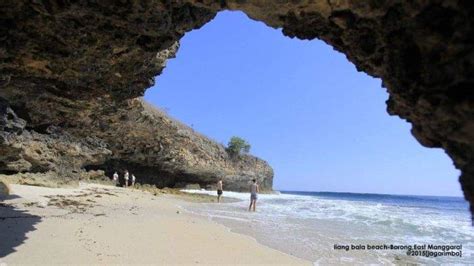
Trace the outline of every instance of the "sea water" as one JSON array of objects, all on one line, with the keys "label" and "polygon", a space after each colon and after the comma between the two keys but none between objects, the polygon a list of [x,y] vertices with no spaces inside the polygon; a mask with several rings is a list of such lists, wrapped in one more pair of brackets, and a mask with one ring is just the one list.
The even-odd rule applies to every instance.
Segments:
[{"label": "sea water", "polygon": [[[184,206],[188,211],[207,217],[230,228],[235,232],[250,235],[263,244],[292,255],[309,260],[317,264],[358,264],[375,263],[379,264],[434,263],[474,264],[474,229],[471,223],[467,202],[461,197],[412,196],[346,193],[318,192],[299,192],[283,191],[279,194],[260,194],[257,204],[257,212],[248,212],[249,193],[224,192],[224,196],[240,199],[240,201],[218,204],[214,203],[194,204]],[[195,190],[184,190],[188,192],[214,195],[215,191]],[[441,249],[450,245],[454,250],[452,254],[442,253]]]}]

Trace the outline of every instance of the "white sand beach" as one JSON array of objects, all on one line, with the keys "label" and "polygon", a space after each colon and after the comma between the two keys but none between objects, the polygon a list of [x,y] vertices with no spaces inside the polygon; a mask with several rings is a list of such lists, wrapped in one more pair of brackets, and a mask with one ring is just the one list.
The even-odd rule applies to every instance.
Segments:
[{"label": "white sand beach", "polygon": [[72,189],[60,188],[49,188],[20,185],[11,185],[12,195],[2,201],[0,208],[0,262],[8,265],[21,264],[178,264],[267,264],[306,265],[310,263],[259,244],[252,238],[234,233],[223,226],[185,212],[180,206],[183,202],[174,196],[166,195],[155,196],[149,193],[132,189],[126,189],[94,184],[80,184],[79,188]]}]

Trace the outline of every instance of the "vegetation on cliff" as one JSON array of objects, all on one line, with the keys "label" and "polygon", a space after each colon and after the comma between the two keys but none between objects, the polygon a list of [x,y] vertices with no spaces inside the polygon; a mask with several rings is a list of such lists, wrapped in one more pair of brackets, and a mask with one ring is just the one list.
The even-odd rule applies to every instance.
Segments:
[{"label": "vegetation on cliff", "polygon": [[230,156],[234,157],[239,155],[243,153],[247,154],[250,150],[251,146],[247,141],[239,137],[235,136],[233,136],[230,140],[226,149]]}]

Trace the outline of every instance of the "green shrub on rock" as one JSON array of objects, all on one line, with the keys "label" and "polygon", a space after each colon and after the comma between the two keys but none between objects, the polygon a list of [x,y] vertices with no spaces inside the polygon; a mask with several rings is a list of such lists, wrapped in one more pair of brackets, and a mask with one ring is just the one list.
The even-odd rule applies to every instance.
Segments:
[{"label": "green shrub on rock", "polygon": [[249,143],[245,140],[239,137],[233,136],[230,140],[226,149],[226,150],[231,156],[235,156],[239,155],[243,153],[247,153],[249,152],[251,147]]}]

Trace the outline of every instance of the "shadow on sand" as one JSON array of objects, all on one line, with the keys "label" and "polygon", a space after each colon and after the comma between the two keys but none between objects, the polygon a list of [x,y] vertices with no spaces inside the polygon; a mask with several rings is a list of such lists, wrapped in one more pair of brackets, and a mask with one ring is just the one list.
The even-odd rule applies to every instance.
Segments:
[{"label": "shadow on sand", "polygon": [[20,210],[1,201],[7,199],[19,198],[15,195],[11,195],[6,198],[4,197],[0,199],[0,259],[14,252],[16,247],[22,244],[26,239],[26,234],[31,231],[34,231],[35,229],[34,225],[41,221],[41,217],[27,213],[26,211]]}]

